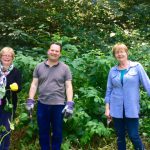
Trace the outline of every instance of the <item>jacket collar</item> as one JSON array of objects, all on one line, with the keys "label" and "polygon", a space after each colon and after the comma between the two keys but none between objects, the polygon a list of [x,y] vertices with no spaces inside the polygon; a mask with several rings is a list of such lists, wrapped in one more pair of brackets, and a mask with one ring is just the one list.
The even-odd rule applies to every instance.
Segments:
[{"label": "jacket collar", "polygon": [[[134,67],[138,65],[140,63],[131,61],[130,60],[129,67],[128,69]],[[113,67],[113,70],[118,70],[118,65],[117,65]]]},{"label": "jacket collar", "polygon": [[[48,60],[45,60],[44,62],[45,66],[50,67],[47,63]],[[60,63],[58,60],[58,63],[52,66],[53,67],[57,67]]]},{"label": "jacket collar", "polygon": [[136,62],[130,61],[130,66],[128,67],[134,67],[138,65],[140,63]]}]

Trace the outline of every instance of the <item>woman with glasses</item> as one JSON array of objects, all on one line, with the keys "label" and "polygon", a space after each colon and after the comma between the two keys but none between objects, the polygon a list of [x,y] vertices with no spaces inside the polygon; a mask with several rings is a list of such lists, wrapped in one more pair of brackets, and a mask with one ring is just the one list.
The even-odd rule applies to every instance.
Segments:
[{"label": "woman with glasses", "polygon": [[0,52],[0,127],[4,127],[2,131],[0,129],[0,138],[1,142],[0,145],[0,150],[7,150],[9,149],[10,141],[10,123],[12,120],[14,116],[15,110],[16,112],[17,102],[17,94],[21,89],[21,75],[17,68],[14,66],[13,62],[15,55],[14,51],[12,48],[8,47],[4,47]]}]

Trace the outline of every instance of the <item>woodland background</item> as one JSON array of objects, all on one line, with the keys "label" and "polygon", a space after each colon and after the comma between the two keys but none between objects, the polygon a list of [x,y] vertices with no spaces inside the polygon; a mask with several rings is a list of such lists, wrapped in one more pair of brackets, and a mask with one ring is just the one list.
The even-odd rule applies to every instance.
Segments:
[{"label": "woodland background", "polygon": [[[64,120],[64,137],[62,146],[62,150],[116,150],[116,136],[115,136],[112,123],[108,128],[106,123],[106,119],[104,115],[104,100],[107,78],[109,70],[116,62],[112,56],[111,51],[113,45],[118,42],[123,42],[129,47],[130,53],[130,59],[142,63],[150,78],[150,0],[132,0],[128,1],[124,0],[0,0],[0,48],[7,46],[14,48],[16,53],[15,64],[22,72],[23,78],[23,90],[19,95],[19,99],[17,113],[15,120],[12,123],[16,129],[12,131],[11,142],[11,150],[39,150],[38,135],[36,117],[36,107],[33,113],[33,119],[29,119],[28,114],[25,108],[25,102],[28,97],[28,93],[32,77],[33,70],[36,64],[46,59],[46,53],[52,41],[62,42],[63,48],[61,60],[70,66],[73,76],[75,109],[73,117],[68,120]],[[141,100],[140,129],[140,134],[147,149],[148,150],[150,149],[150,99],[141,87]],[[128,139],[127,142],[128,150],[133,150],[132,145]]]}]

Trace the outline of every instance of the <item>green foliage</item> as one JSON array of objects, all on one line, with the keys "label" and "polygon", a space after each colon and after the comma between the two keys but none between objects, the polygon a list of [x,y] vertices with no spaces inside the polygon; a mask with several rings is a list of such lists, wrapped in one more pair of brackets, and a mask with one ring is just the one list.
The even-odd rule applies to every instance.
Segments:
[{"label": "green foliage", "polygon": [[71,145],[70,141],[67,141],[67,140],[62,144],[61,149],[64,150],[71,150]]},{"label": "green foliage", "polygon": [[[83,0],[79,1],[67,0],[54,0],[50,2],[48,0],[40,1],[35,0],[31,1],[17,0],[1,0],[0,5],[0,48],[7,45],[14,47],[16,54],[15,65],[22,72],[23,80],[23,90],[19,96],[20,97],[17,112],[17,116],[13,122],[15,126],[15,131],[12,133],[14,137],[12,141],[12,149],[18,149],[26,150],[39,149],[39,144],[37,138],[37,124],[35,114],[34,112],[32,120],[31,122],[25,109],[25,100],[27,96],[32,78],[33,70],[38,63],[46,59],[46,52],[51,41],[59,41],[63,46],[61,60],[70,66],[73,76],[73,80],[75,107],[75,111],[72,119],[64,121],[64,141],[61,149],[69,150],[74,148],[78,149],[92,149],[92,141],[100,143],[97,138],[105,139],[105,146],[101,144],[102,149],[117,148],[113,146],[114,143],[107,142],[107,136],[112,135],[112,129],[106,128],[106,119],[104,115],[104,100],[107,78],[109,70],[116,63],[111,54],[112,45],[118,42],[124,42],[129,48],[129,56],[131,60],[140,61],[150,76],[150,60],[149,62],[150,52],[149,32],[150,26],[149,22],[150,18],[150,6],[148,0],[140,1],[136,1],[132,0],[128,1],[120,0]],[[149,98],[143,90],[141,93],[141,132],[144,137],[149,138],[149,120],[144,119],[149,117]],[[130,142],[127,147],[133,149]],[[16,140],[21,140],[19,144]]]},{"label": "green foliage", "polygon": [[[131,33],[135,30],[137,30],[140,36],[139,41],[143,41],[149,39],[149,27],[148,20],[150,20],[149,5],[146,0],[141,2],[117,0],[111,1],[113,0],[103,0],[93,3],[92,0],[87,2],[87,0],[77,1],[64,0],[54,1],[48,2],[50,1],[36,1],[12,0],[14,1],[8,0],[7,3],[3,0],[2,0],[0,4],[0,36],[1,46],[8,45],[15,47],[17,46],[33,48],[34,47],[40,47],[47,48],[49,45],[49,41],[53,39],[53,34],[57,32],[58,34],[63,35],[74,38],[71,43],[76,45],[80,45],[82,53],[95,49],[99,48],[104,51],[108,51],[109,49],[107,46],[108,43],[113,44],[119,41],[123,41],[129,43],[128,40],[132,41],[131,37],[125,34],[128,32]],[[110,37],[111,32],[117,33],[115,37]],[[127,31],[126,33],[123,31]]]},{"label": "green foliage", "polygon": [[140,103],[141,109],[140,116],[144,118],[149,118],[150,108],[150,98],[149,98],[147,93],[142,91],[141,92],[141,99]]},{"label": "green foliage", "polygon": [[145,117],[146,118],[141,119],[140,122],[141,127],[140,130],[143,136],[144,137],[148,139],[150,141],[149,137],[150,139],[150,128],[149,123],[150,125],[150,119]]},{"label": "green foliage", "polygon": [[149,127],[150,121],[149,117],[150,111],[150,99],[146,93],[142,91],[141,94],[141,102],[140,102],[141,104],[141,108],[140,119],[141,117],[140,122],[140,132],[141,134],[145,140],[146,142],[147,140],[149,144],[150,140],[150,125]]},{"label": "green foliage", "polygon": [[6,131],[6,127],[2,125],[0,127],[0,132],[2,132]]},{"label": "green foliage", "polygon": [[[106,84],[107,75],[110,68],[114,62],[113,61],[112,57],[108,57],[103,54],[103,53],[96,49],[86,54],[83,54],[81,57],[74,59],[72,63],[71,62],[72,73],[73,71],[74,80],[73,80],[76,84],[77,85],[81,86],[79,87],[77,86],[76,88],[78,89],[82,86],[79,85],[89,86],[93,86],[99,89],[100,92],[104,92]],[[85,84],[82,84],[83,83]]]},{"label": "green foliage", "polygon": [[[19,70],[20,68],[21,74],[22,72],[23,83],[24,87],[23,85],[23,91],[24,89],[27,93],[28,91],[28,89],[31,82],[32,78],[33,71],[36,65],[43,60],[43,59],[42,55],[41,57],[36,57],[26,56],[20,52],[18,52],[16,57],[15,60],[15,65]],[[37,54],[33,52],[33,55],[36,56]]]},{"label": "green foliage", "polygon": [[104,123],[101,123],[96,120],[91,120],[90,122],[89,120],[85,126],[85,131],[81,139],[81,145],[84,144],[82,145],[89,143],[93,137],[97,135],[106,137],[110,136],[111,133],[110,130],[106,129],[103,124]]},{"label": "green foliage", "polygon": [[10,103],[6,98],[6,106],[5,104],[4,110],[8,112],[12,112],[13,106],[10,100]]}]

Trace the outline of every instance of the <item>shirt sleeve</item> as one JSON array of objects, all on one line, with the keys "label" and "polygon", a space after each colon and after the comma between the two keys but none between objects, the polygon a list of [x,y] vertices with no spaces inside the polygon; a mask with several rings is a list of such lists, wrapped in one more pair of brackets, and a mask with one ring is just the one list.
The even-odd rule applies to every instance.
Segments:
[{"label": "shirt sleeve", "polygon": [[38,73],[39,65],[37,65],[34,70],[33,73],[33,78],[39,78]]},{"label": "shirt sleeve", "polygon": [[65,81],[72,80],[72,75],[69,67],[67,66],[66,66],[65,79]]},{"label": "shirt sleeve", "polygon": [[113,86],[112,88],[111,74],[111,72],[110,70],[107,81],[107,86],[105,98],[105,103],[109,103],[110,102],[110,98]]},{"label": "shirt sleeve", "polygon": [[140,80],[140,81],[144,88],[147,92],[149,95],[150,97],[150,80],[142,65],[139,63],[137,67],[138,69]]}]

